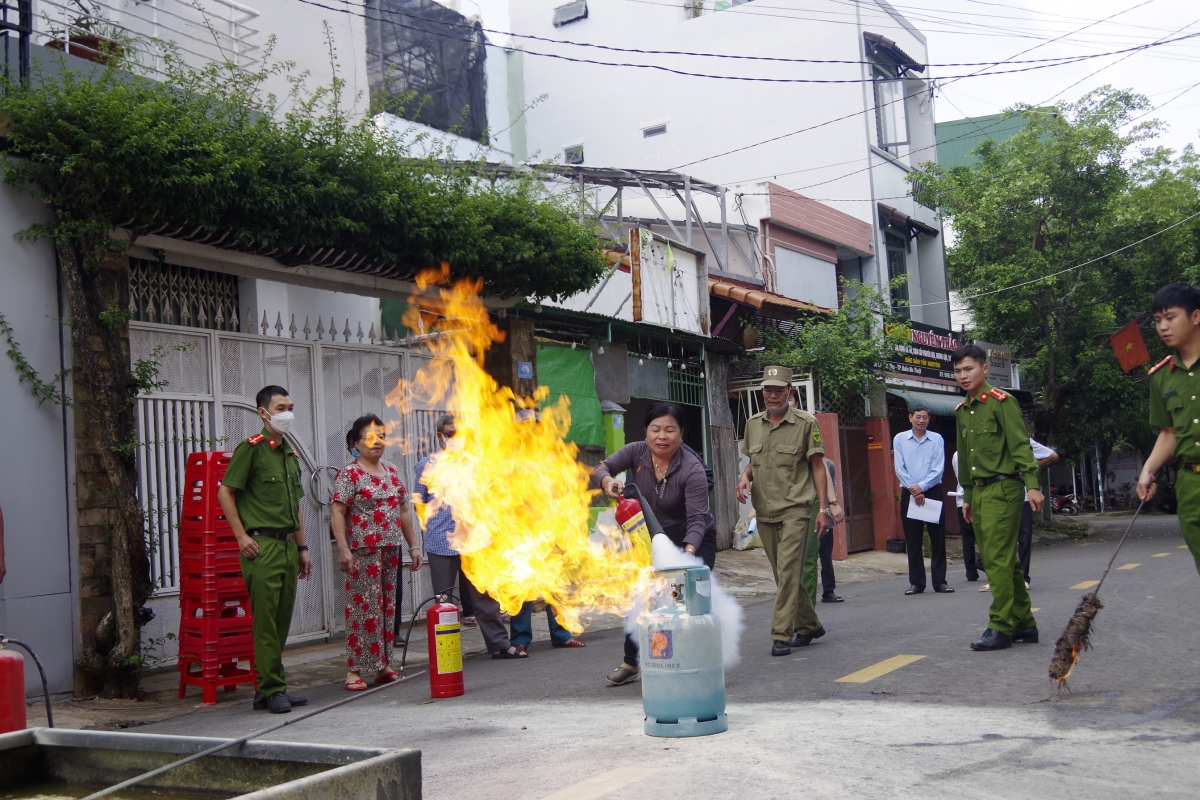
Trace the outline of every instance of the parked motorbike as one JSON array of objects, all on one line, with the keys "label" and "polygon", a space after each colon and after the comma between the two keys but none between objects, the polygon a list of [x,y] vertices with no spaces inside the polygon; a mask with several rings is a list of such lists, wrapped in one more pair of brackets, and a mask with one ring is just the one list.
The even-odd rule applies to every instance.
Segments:
[{"label": "parked motorbike", "polygon": [[1079,512],[1079,507],[1074,494],[1057,494],[1051,499],[1053,513],[1066,513],[1071,516],[1076,516]]}]

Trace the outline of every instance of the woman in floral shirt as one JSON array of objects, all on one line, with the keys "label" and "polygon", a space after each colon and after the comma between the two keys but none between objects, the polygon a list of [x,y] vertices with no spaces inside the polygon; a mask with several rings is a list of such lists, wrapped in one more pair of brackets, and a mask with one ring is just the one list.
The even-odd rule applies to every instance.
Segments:
[{"label": "woman in floral shirt", "polygon": [[352,692],[368,688],[360,674],[363,669],[375,670],[375,684],[398,680],[399,674],[390,668],[393,648],[401,538],[407,543],[411,556],[410,569],[415,572],[421,568],[422,556],[417,545],[407,492],[394,465],[381,461],[384,450],[386,431],[384,424],[377,416],[370,414],[356,419],[346,437],[347,447],[355,460],[339,472],[334,484],[332,526],[339,553],[339,567],[345,574],[348,670],[345,687]]}]

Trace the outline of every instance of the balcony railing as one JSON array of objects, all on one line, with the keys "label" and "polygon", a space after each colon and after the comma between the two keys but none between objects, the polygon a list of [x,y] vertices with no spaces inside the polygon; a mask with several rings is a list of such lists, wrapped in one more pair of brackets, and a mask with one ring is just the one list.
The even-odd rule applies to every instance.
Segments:
[{"label": "balcony railing", "polygon": [[233,0],[45,0],[39,0],[34,27],[34,42],[68,52],[79,57],[103,63],[116,51],[122,52],[131,38],[136,44],[133,59],[153,73],[161,74],[165,68],[163,53],[164,47],[173,47],[184,62],[193,67],[201,67],[208,63],[230,63],[241,69],[248,69],[258,63],[261,54],[260,31],[250,25],[261,12]]}]

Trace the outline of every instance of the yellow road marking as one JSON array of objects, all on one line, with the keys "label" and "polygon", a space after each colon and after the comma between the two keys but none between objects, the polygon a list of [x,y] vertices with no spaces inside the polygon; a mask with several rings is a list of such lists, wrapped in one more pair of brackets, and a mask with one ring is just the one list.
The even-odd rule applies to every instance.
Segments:
[{"label": "yellow road marking", "polygon": [[865,683],[906,666],[924,658],[924,655],[898,655],[848,675],[835,680],[835,682],[860,683]]},{"label": "yellow road marking", "polygon": [[624,767],[614,769],[561,789],[545,797],[541,800],[598,800],[648,777],[658,772],[656,769]]},{"label": "yellow road marking", "polygon": [[1040,611],[1040,608],[1031,608],[1031,612],[1036,612]]},{"label": "yellow road marking", "polygon": [[1177,546],[1177,549],[1187,549],[1188,547],[1189,546],[1185,544],[1183,545]]},{"label": "yellow road marking", "polygon": [[1140,563],[1128,563],[1117,568],[1120,570],[1130,570],[1135,568],[1141,565]]},{"label": "yellow road marking", "polygon": [[1165,552],[1163,553],[1157,553],[1152,556],[1156,558],[1161,557],[1166,557],[1170,555],[1170,554]]},{"label": "yellow road marking", "polygon": [[1078,590],[1090,588],[1094,586],[1098,585],[1099,581],[1093,580],[1091,581],[1085,581],[1070,587],[1072,589]]}]

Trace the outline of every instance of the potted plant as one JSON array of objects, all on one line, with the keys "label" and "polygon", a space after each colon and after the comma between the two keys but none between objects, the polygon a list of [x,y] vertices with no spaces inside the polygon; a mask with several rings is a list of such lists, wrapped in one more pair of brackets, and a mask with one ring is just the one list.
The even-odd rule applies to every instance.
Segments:
[{"label": "potted plant", "polygon": [[101,16],[101,7],[95,3],[85,4],[84,0],[70,0],[81,12],[71,19],[66,30],[51,30],[52,38],[45,46],[51,49],[64,50],[71,55],[100,64],[105,65],[123,56],[124,51],[119,41],[121,30]]}]

